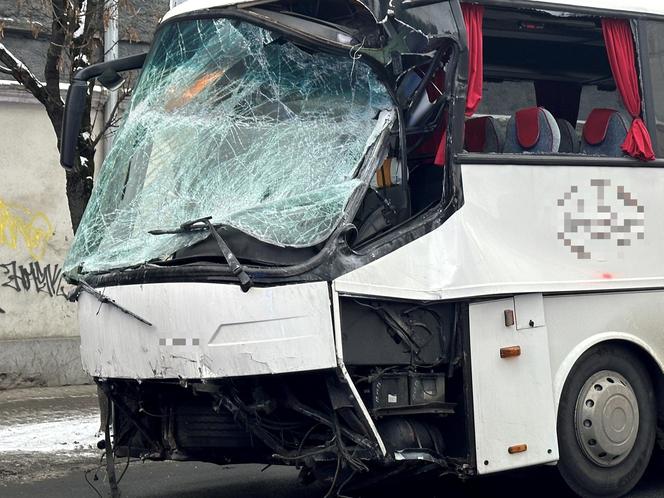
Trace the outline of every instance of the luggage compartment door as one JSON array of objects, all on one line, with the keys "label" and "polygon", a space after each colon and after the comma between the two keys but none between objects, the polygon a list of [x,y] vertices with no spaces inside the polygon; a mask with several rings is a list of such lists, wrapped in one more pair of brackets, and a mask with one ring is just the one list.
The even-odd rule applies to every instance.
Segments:
[{"label": "luggage compartment door", "polygon": [[506,299],[471,304],[469,308],[470,328],[470,350],[472,374],[472,393],[474,409],[475,441],[478,473],[483,474],[557,461],[558,457],[555,408],[551,375],[547,327],[545,321],[542,294],[528,294]]}]

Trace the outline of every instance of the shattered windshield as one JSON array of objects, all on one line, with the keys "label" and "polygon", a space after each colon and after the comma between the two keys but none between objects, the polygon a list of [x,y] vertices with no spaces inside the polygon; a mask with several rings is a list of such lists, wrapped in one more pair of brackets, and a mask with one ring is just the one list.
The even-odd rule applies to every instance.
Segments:
[{"label": "shattered windshield", "polygon": [[362,183],[356,176],[363,157],[383,129],[392,125],[394,107],[386,89],[367,66],[350,56],[330,55],[301,48],[270,31],[245,22],[226,19],[187,20],[167,25],[159,32],[132,99],[131,105],[107,158],[64,267],[71,274],[128,267],[168,258],[176,251],[204,239],[208,234],[199,232],[152,236],[150,230],[176,227],[192,219],[211,216],[213,222],[231,226],[262,241],[280,246],[307,247],[324,241],[339,223],[349,198]]}]

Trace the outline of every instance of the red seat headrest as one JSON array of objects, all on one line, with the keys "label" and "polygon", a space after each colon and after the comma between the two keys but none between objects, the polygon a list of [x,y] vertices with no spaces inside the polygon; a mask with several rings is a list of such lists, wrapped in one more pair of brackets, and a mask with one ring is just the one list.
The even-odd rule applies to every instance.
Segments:
[{"label": "red seat headrest", "polygon": [[516,129],[517,139],[522,148],[529,149],[536,145],[540,137],[539,117],[540,111],[540,107],[533,107],[520,110],[516,112]]},{"label": "red seat headrest", "polygon": [[480,153],[483,152],[486,140],[486,133],[487,121],[491,118],[487,117],[481,117],[470,119],[465,123],[465,138],[464,136],[465,149],[469,152],[476,152]]},{"label": "red seat headrest", "polygon": [[583,138],[585,142],[591,145],[600,145],[606,138],[611,118],[618,112],[614,110],[598,108],[593,110],[588,117],[583,129]]}]

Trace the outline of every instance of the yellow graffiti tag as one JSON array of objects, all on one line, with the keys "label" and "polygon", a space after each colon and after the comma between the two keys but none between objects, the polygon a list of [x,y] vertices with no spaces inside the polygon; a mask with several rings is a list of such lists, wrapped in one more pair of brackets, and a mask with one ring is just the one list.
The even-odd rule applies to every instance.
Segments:
[{"label": "yellow graffiti tag", "polygon": [[38,260],[44,256],[48,243],[53,236],[53,227],[47,216],[42,212],[34,211],[19,205],[6,203],[0,198],[0,246],[5,246],[15,250],[18,249],[21,241],[32,257]]}]

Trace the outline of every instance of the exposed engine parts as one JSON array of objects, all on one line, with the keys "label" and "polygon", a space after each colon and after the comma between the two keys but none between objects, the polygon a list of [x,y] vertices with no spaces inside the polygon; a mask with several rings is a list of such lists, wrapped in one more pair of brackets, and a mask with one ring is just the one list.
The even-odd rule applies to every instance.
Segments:
[{"label": "exposed engine parts", "polygon": [[[115,450],[130,456],[152,459],[200,460],[221,463],[246,463],[253,462],[289,464],[301,468],[301,481],[327,480],[332,494],[364,485],[370,480],[408,472],[465,473],[468,446],[458,429],[466,423],[457,407],[465,403],[461,369],[462,349],[456,329],[458,309],[453,305],[415,305],[405,303],[368,301],[344,298],[341,304],[342,338],[347,355],[348,372],[360,395],[354,396],[347,377],[339,371],[327,370],[316,373],[245,377],[208,382],[147,381],[142,383],[126,380],[98,381],[112,403]],[[441,417],[449,417],[453,424],[440,424]]]},{"label": "exposed engine parts", "polygon": [[452,403],[445,403],[445,374],[435,373],[430,374],[409,372],[378,374],[372,377],[371,388],[372,395],[371,402],[372,411],[376,417],[382,417],[390,415],[437,414],[450,414],[454,412]]},{"label": "exposed engine parts", "polygon": [[410,303],[383,302],[345,298],[342,302],[342,335],[344,343],[345,360],[348,365],[401,365],[417,368],[437,368],[443,365],[454,365],[458,363],[460,353],[456,331],[456,322],[454,307],[448,304],[414,306]]},{"label": "exposed engine parts", "polygon": [[446,383],[455,373],[461,357],[461,349],[458,339],[455,307],[451,305],[416,305],[394,302],[381,302],[346,298],[342,302],[342,325],[345,357],[357,384],[361,386],[367,396],[367,404],[377,418],[386,416],[425,415],[442,415],[454,413],[454,404],[446,400]]}]

